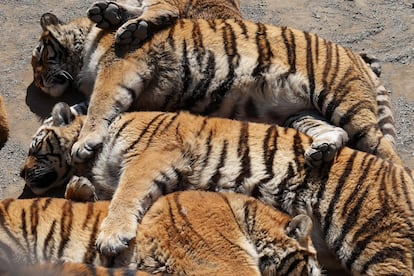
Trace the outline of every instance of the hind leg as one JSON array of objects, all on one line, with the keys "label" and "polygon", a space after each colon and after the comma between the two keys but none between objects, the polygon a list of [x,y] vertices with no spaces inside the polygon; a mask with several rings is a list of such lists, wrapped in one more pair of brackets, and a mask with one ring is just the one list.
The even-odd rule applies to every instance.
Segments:
[{"label": "hind leg", "polygon": [[164,26],[166,26],[173,22],[180,14],[177,6],[170,4],[165,1],[146,0],[143,4],[143,14],[137,18],[130,19],[117,30],[115,37],[117,44],[124,45],[128,44],[133,45],[137,45],[149,37],[153,33]]},{"label": "hind leg", "polygon": [[142,8],[137,6],[129,5],[124,3],[109,1],[97,1],[88,9],[87,13],[88,17],[91,21],[95,22],[97,27],[104,29],[113,28],[117,28],[131,18],[136,18],[142,14]]},{"label": "hind leg", "polygon": [[305,152],[305,159],[306,163],[313,167],[319,166],[323,163],[332,161],[337,151],[344,146],[345,146],[348,140],[348,135],[344,129],[331,125],[325,118],[313,111],[304,111],[288,118],[285,123],[285,126],[291,127],[304,133],[313,138],[311,146],[312,147]]},{"label": "hind leg", "polygon": [[[329,119],[333,124],[342,128],[347,132],[350,139],[349,144],[353,148],[376,155],[381,158],[385,159],[398,164],[403,164],[393,144],[382,132],[379,126],[378,113],[378,107],[375,96],[371,97],[369,93],[362,91],[357,98],[353,98],[351,94],[353,94],[348,92],[345,97],[334,99],[330,102],[324,110],[324,116]],[[357,89],[361,89],[360,85]]]}]

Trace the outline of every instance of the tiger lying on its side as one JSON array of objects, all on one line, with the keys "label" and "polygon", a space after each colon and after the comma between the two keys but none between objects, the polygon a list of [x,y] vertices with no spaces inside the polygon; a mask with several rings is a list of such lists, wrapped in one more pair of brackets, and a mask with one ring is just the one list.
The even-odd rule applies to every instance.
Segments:
[{"label": "tiger lying on its side", "polygon": [[9,125],[7,117],[7,115],[4,103],[3,97],[0,94],[0,146],[6,142],[8,138],[9,134]]},{"label": "tiger lying on its side", "polygon": [[[135,242],[131,243],[127,251],[111,260],[114,267],[126,266],[151,272],[164,272],[176,275],[231,275],[237,271],[237,275],[315,275],[320,275],[320,269],[316,259],[316,253],[310,237],[313,222],[307,215],[299,215],[292,218],[252,198],[237,193],[213,193],[197,191],[187,191],[170,194],[157,200],[142,219]],[[78,203],[58,198],[40,198],[27,200],[15,200],[11,199],[0,201],[0,270],[13,271],[15,264],[24,265],[48,262],[81,262],[97,265],[109,265],[103,261],[95,246],[95,241],[100,223],[107,214],[109,202],[101,201],[94,203]],[[69,269],[88,269],[88,266],[68,265]]]},{"label": "tiger lying on its side", "polygon": [[[50,13],[46,13],[41,16],[40,23],[43,31],[39,40],[39,44],[34,48],[31,62],[33,69],[35,85],[47,94],[53,97],[60,97],[72,84],[88,97],[91,95],[96,75],[96,61],[93,56],[100,52],[105,52],[109,50],[106,46],[97,44],[101,37],[108,34],[99,28],[117,28],[131,18],[136,18],[140,15],[144,16],[152,26],[160,25],[159,28],[173,21],[172,15],[187,18],[203,18],[207,19],[218,18],[230,18],[241,19],[240,5],[238,0],[165,0],[160,2],[156,0],[125,0],[117,2],[109,1],[98,1],[88,10],[89,20],[85,18],[77,19],[66,25],[54,15]],[[92,22],[97,22],[96,26]]]},{"label": "tiger lying on its side", "polygon": [[[118,114],[126,109],[139,110],[174,110],[187,109],[195,113],[265,122],[283,122],[291,115],[296,115],[290,125],[314,137],[313,147],[306,152],[307,161],[314,165],[331,160],[336,149],[342,147],[351,137],[351,146],[402,163],[394,149],[395,129],[388,93],[380,83],[378,78],[359,55],[315,36],[294,30],[240,21],[180,21],[172,27],[158,33],[139,49],[124,59],[117,59],[114,50],[114,39],[112,33],[93,27],[87,19],[78,19],[65,24],[52,14],[45,14],[41,20],[43,31],[38,47],[34,50],[32,61],[37,85],[53,92],[62,92],[73,77],[81,90],[89,96],[97,78],[97,91],[106,86],[111,90],[99,92],[91,99],[92,105],[88,120],[79,143],[75,145],[74,159],[83,162],[102,141],[106,125]],[[320,111],[329,122],[321,120]],[[328,123],[332,123],[345,129],[334,127]],[[46,79],[49,85],[41,85]],[[115,67],[106,69],[111,63]],[[104,71],[111,75],[105,77]],[[55,86],[52,80],[58,80]],[[97,126],[92,131],[91,125]]]},{"label": "tiger lying on its side", "polygon": [[[316,226],[316,233],[346,268],[356,275],[404,274],[410,276],[413,270],[414,244],[414,215],[412,207],[414,203],[414,185],[411,171],[369,154],[345,148],[339,151],[332,164],[325,164],[319,168],[312,168],[305,165],[303,154],[311,145],[312,139],[297,131],[276,126],[242,122],[216,118],[205,118],[183,113],[142,112],[121,114],[110,126],[102,150],[96,157],[92,171],[92,195],[86,193],[86,198],[105,198],[115,191],[108,216],[103,222],[98,240],[99,249],[106,254],[121,251],[129,239],[135,236],[137,223],[156,199],[162,195],[178,190],[195,189],[217,191],[233,191],[253,196],[292,215],[307,214],[313,218]],[[34,137],[22,174],[26,176],[27,184],[35,189],[43,182],[43,188],[56,184],[70,176],[79,164],[71,165],[69,152],[79,133],[85,120],[84,116],[72,116],[67,104],[59,104],[53,109],[54,126],[43,125]],[[68,186],[68,194],[84,193],[91,187],[86,178],[75,178]]]}]

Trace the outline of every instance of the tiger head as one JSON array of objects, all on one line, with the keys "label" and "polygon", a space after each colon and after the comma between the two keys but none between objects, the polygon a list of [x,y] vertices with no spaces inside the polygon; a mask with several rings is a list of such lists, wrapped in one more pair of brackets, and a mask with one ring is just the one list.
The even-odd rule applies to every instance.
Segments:
[{"label": "tiger head", "polygon": [[33,68],[34,78],[35,85],[47,94],[53,97],[59,97],[67,90],[74,80],[79,72],[83,62],[83,53],[87,30],[91,27],[91,22],[86,18],[81,18],[66,24],[61,21],[54,14],[46,13],[41,16],[40,23],[43,31],[40,37],[38,45],[33,50],[31,63]]},{"label": "tiger head", "polygon": [[37,131],[32,140],[27,157],[23,166],[22,166],[20,175],[25,179],[27,185],[35,194],[40,195],[52,188],[65,185],[74,174],[83,175],[84,165],[80,164],[72,164],[70,152],[72,146],[76,141],[83,124],[84,116],[76,116],[69,106],[65,103],[59,103],[54,106],[51,117],[45,121],[41,127]]}]

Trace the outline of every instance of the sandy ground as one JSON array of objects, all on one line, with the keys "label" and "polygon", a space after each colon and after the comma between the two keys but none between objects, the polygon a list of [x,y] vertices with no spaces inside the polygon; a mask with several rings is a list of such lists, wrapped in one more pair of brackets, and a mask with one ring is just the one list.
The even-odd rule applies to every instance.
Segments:
[{"label": "sandy ground", "polygon": [[[398,148],[407,165],[414,168],[414,84],[414,65],[413,61],[414,51],[414,0],[357,0],[353,1],[341,0],[315,0],[311,1],[295,0],[284,1],[272,0],[241,0],[242,10],[246,18],[257,21],[289,26],[317,33],[321,36],[349,47],[357,51],[364,51],[374,55],[383,61],[383,70],[382,79],[391,92],[396,115],[398,134]],[[64,1],[46,0],[1,0],[0,5],[0,90],[5,100],[11,126],[11,135],[9,140],[0,151],[0,198],[17,197],[22,193],[24,184],[19,175],[19,169],[25,158],[31,138],[43,118],[48,115],[53,105],[57,100],[52,100],[38,91],[32,83],[32,73],[30,63],[31,52],[36,43],[41,30],[38,21],[43,12],[52,12],[64,19],[68,19],[83,15],[93,1],[75,0]],[[58,99],[73,103],[80,99]]]}]

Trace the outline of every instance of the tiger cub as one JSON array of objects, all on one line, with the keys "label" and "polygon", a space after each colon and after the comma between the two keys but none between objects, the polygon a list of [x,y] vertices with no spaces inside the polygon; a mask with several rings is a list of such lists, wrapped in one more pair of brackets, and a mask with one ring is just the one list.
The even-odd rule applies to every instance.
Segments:
[{"label": "tiger cub", "polygon": [[[43,31],[38,44],[33,51],[31,63],[33,68],[35,85],[47,94],[53,97],[60,97],[72,84],[89,98],[96,75],[94,66],[98,66],[93,58],[97,52],[104,52],[109,49],[96,44],[100,37],[108,33],[100,30],[99,28],[112,29],[121,25],[129,19],[145,17],[154,30],[157,24],[160,28],[168,23],[167,18],[172,22],[175,16],[193,18],[230,18],[241,19],[241,14],[239,0],[169,0],[165,1],[151,0],[125,0],[121,1],[97,1],[88,11],[89,20],[85,18],[76,19],[66,25],[53,14],[49,13],[44,13],[39,21]],[[123,35],[123,41],[127,41],[125,35]]]},{"label": "tiger cub", "polygon": [[[155,202],[141,221],[136,239],[129,246],[127,251],[111,260],[113,267],[122,266],[154,273],[160,272],[178,275],[230,275],[236,273],[242,275],[320,275],[320,270],[310,236],[312,227],[312,220],[304,214],[292,218],[252,198],[237,193],[218,193],[195,191],[173,193],[161,198]],[[0,202],[0,270],[12,271],[17,265],[24,265],[48,262],[80,262],[96,265],[108,265],[96,250],[95,241],[101,221],[107,214],[109,202],[103,201],[92,203],[76,203],[68,200],[53,198],[39,198],[27,200],[18,200],[8,199]],[[73,269],[88,269],[88,266],[68,266]]]},{"label": "tiger cub", "polygon": [[0,147],[7,141],[9,134],[9,125],[7,117],[6,109],[4,103],[3,97],[0,94]]},{"label": "tiger cub", "polygon": [[[411,275],[413,270],[414,246],[414,210],[414,183],[412,171],[372,155],[347,148],[340,150],[331,164],[327,163],[318,168],[308,167],[302,154],[312,145],[312,139],[295,130],[271,125],[233,121],[228,119],[200,117],[186,113],[141,112],[137,113],[125,113],[116,118],[110,126],[102,149],[94,158],[90,184],[85,177],[75,178],[67,188],[73,196],[77,191],[83,194],[92,187],[92,192],[86,198],[104,198],[114,192],[108,215],[101,227],[97,242],[100,250],[107,255],[124,250],[127,242],[135,236],[137,223],[156,199],[162,195],[175,191],[193,189],[215,191],[231,191],[250,195],[291,215],[306,214],[314,219],[314,234],[325,246],[317,247],[318,254],[333,254],[344,267],[356,275],[379,275],[386,274]],[[55,126],[42,126],[34,138],[22,173],[33,189],[45,180],[43,188],[56,183],[71,173],[74,168],[83,164],[60,165],[70,159],[69,153],[86,119],[82,116],[72,116],[68,106],[60,103],[54,110]],[[329,264],[320,259],[324,266]],[[325,247],[331,251],[323,251]]]}]

